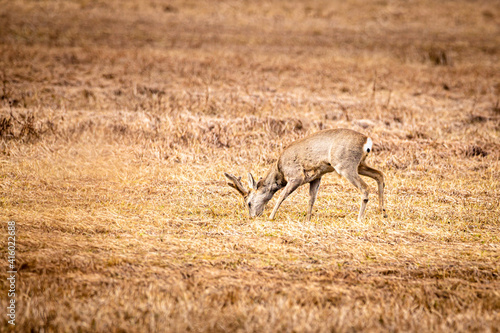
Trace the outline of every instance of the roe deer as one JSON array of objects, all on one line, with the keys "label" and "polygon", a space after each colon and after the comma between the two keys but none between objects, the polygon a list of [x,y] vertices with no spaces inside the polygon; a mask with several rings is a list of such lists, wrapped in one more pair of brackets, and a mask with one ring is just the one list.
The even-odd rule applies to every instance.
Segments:
[{"label": "roe deer", "polygon": [[368,154],[372,149],[372,140],[368,137],[355,131],[347,129],[333,129],[321,131],[294,142],[284,149],[277,162],[273,164],[265,176],[256,183],[252,175],[248,172],[248,179],[250,190],[245,189],[241,182],[241,177],[237,178],[231,174],[223,173],[229,180],[228,185],[234,188],[242,195],[249,210],[250,217],[261,216],[266,204],[278,190],[284,188],[270,216],[270,220],[273,220],[282,202],[301,185],[308,183],[310,184],[309,192],[310,196],[307,216],[307,220],[310,221],[312,210],[320,184],[321,178],[324,174],[334,171],[348,180],[362,192],[362,200],[358,218],[359,222],[363,219],[369,195],[368,186],[359,176],[362,175],[375,179],[378,185],[379,205],[380,211],[387,218],[384,207],[384,178],[383,173],[366,165],[365,160]]}]

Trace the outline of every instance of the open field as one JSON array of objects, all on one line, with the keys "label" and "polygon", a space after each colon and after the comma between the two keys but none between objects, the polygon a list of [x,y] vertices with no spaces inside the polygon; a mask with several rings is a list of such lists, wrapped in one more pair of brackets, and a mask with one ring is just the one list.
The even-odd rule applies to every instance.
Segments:
[{"label": "open field", "polygon": [[[309,332],[397,331],[500,332],[500,1],[326,1],[200,1],[0,0],[0,172],[1,270],[7,271],[7,221],[16,221],[16,331],[23,332]],[[373,137],[374,150],[367,163],[385,172],[388,219],[377,212],[375,181],[367,180],[372,190],[364,222],[356,222],[361,197],[350,183],[332,174],[324,176],[310,223],[305,221],[309,186],[301,188],[284,202],[274,222],[267,219],[276,196],[261,217],[250,220],[238,194],[226,184],[223,172],[261,176],[288,143],[321,129],[348,127]],[[14,330],[4,313],[9,301],[6,273],[0,281],[1,331]]]}]

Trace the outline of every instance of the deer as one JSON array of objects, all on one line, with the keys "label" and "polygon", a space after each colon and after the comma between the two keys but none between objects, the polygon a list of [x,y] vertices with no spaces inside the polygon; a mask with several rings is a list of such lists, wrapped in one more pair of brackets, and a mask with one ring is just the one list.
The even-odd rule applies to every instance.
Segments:
[{"label": "deer", "polygon": [[282,190],[269,218],[270,220],[274,220],[278,210],[284,200],[300,186],[309,183],[309,202],[306,220],[310,221],[314,205],[323,175],[334,172],[345,178],[361,192],[362,199],[358,216],[360,222],[364,219],[366,207],[369,200],[369,188],[359,175],[369,177],[377,181],[378,189],[379,208],[383,216],[387,217],[384,205],[384,189],[385,185],[383,173],[367,165],[365,159],[372,150],[372,139],[361,133],[348,129],[331,129],[320,131],[298,140],[292,143],[283,150],[277,161],[273,163],[263,178],[256,182],[249,171],[248,176],[249,190],[242,185],[241,178],[228,173],[223,173],[228,180],[227,184],[238,191],[243,197],[251,218],[257,217],[262,215],[266,205],[272,198],[277,191]]}]

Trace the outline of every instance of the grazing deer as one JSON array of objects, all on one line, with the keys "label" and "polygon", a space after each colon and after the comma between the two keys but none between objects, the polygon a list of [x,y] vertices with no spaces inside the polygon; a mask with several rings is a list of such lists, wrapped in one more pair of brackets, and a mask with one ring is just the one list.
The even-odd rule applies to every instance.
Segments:
[{"label": "grazing deer", "polygon": [[250,190],[245,189],[241,182],[241,177],[237,178],[231,174],[223,173],[229,180],[228,185],[234,188],[243,196],[251,217],[262,215],[265,206],[277,191],[284,188],[270,216],[273,221],[279,207],[286,198],[301,185],[308,183],[310,184],[309,192],[310,196],[307,216],[307,220],[310,221],[312,210],[320,184],[321,178],[324,174],[334,171],[348,180],[362,192],[362,200],[358,218],[359,222],[363,219],[369,195],[368,186],[359,176],[362,175],[375,179],[378,185],[379,205],[381,213],[387,218],[384,207],[384,178],[383,173],[366,165],[365,160],[368,154],[372,149],[372,140],[368,137],[355,131],[347,129],[334,129],[321,131],[294,142],[286,148],[264,177],[256,183],[250,172],[248,178]]}]

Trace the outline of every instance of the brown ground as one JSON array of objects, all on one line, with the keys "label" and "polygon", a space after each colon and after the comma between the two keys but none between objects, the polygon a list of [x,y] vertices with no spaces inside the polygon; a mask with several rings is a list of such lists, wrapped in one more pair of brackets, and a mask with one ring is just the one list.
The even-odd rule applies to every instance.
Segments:
[{"label": "brown ground", "polygon": [[[1,268],[7,272],[7,221],[16,221],[17,309],[17,331],[150,332],[210,332],[499,331],[500,323],[500,180],[500,3],[495,1],[236,1],[198,1],[0,0],[0,174]],[[348,127],[370,135],[376,144],[368,163],[385,171],[389,219],[377,214],[374,193],[364,222],[355,221],[361,197],[349,183],[332,175],[324,178],[311,222],[305,222],[307,186],[286,200],[273,223],[265,217],[250,220],[235,191],[225,185],[224,171],[244,176],[248,170],[261,176],[286,144],[323,128]],[[0,279],[2,314],[7,307],[8,280]],[[3,314],[0,331],[12,329]]]}]

